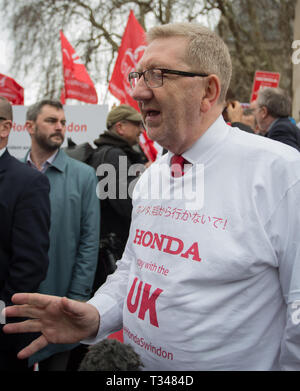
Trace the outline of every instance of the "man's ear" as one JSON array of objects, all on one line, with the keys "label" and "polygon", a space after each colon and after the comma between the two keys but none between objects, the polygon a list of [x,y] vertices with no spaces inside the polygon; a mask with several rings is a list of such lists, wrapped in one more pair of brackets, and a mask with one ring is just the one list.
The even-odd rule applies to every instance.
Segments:
[{"label": "man's ear", "polygon": [[25,124],[25,126],[27,130],[30,135],[34,134],[35,130],[34,121],[30,120],[27,120]]},{"label": "man's ear", "polygon": [[0,135],[1,139],[5,139],[8,138],[10,131],[12,127],[12,121],[10,120],[6,120],[2,122],[0,129]]},{"label": "man's ear", "polygon": [[213,106],[218,103],[221,91],[221,83],[218,76],[213,74],[205,78],[204,83],[205,92],[201,103],[201,111],[205,113]]},{"label": "man's ear", "polygon": [[122,127],[122,122],[117,122],[115,125],[115,130],[120,136],[124,136],[123,125]]},{"label": "man's ear", "polygon": [[265,119],[268,115],[268,110],[266,106],[261,106],[262,118]]}]

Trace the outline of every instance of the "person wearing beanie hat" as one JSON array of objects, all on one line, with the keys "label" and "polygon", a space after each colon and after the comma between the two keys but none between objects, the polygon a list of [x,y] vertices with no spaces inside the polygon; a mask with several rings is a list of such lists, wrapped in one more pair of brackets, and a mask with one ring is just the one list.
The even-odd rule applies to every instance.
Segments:
[{"label": "person wearing beanie hat", "polygon": [[[108,274],[112,273],[115,268],[115,261],[121,258],[128,237],[131,220],[132,205],[132,201],[128,193],[129,186],[137,178],[134,175],[123,178],[120,174],[120,158],[126,158],[127,166],[127,174],[131,165],[136,164],[145,164],[148,160],[139,147],[139,136],[142,130],[142,118],[139,112],[130,106],[123,104],[112,108],[108,114],[106,122],[107,130],[98,137],[94,142],[98,149],[94,152],[89,164],[96,170],[102,164],[111,164],[115,169],[117,181],[116,186],[116,197],[108,197],[102,200],[100,193],[101,217],[101,229],[100,246],[97,269],[94,284],[94,290],[98,289],[105,281]],[[119,190],[121,186],[128,196],[124,199],[119,198]],[[101,175],[98,178],[100,183],[104,176]]]}]

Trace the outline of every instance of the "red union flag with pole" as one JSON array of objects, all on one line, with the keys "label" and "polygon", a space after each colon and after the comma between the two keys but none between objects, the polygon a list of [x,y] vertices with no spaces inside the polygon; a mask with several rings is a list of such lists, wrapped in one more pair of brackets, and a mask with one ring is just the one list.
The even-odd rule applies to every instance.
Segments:
[{"label": "red union flag with pole", "polygon": [[[127,104],[138,110],[139,110],[137,102],[131,97],[131,88],[128,79],[128,75],[131,71],[135,71],[137,65],[143,54],[146,47],[145,32],[135,17],[133,12],[131,9],[129,16],[127,25],[122,39],[113,73],[109,83],[109,90],[116,98],[120,100],[121,104]],[[152,140],[149,139],[145,131],[144,131],[140,139],[140,145],[149,161],[154,161],[157,155],[157,151]]]},{"label": "red union flag with pole", "polygon": [[0,74],[0,96],[4,97],[10,101],[13,105],[24,105],[24,89],[13,79],[3,74]]},{"label": "red union flag with pole", "polygon": [[142,27],[136,19],[132,10],[131,9],[128,21],[118,53],[118,55],[111,79],[109,83],[109,90],[116,98],[120,100],[121,104],[128,104],[138,110],[138,104],[131,96],[131,88],[128,79],[128,75],[131,71],[135,71],[137,65],[144,52],[146,46],[145,41],[145,33]]},{"label": "red union flag with pole", "polygon": [[76,53],[74,49],[68,41],[61,30],[60,33],[61,44],[63,64],[64,88],[64,99],[74,99],[88,103],[97,104],[98,100],[97,94],[94,85],[87,72],[86,68],[79,57]]}]

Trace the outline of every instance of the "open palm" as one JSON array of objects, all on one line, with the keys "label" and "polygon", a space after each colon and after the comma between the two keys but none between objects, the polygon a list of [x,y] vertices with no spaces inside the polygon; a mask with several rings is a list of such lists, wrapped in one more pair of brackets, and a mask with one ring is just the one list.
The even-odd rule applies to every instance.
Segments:
[{"label": "open palm", "polygon": [[27,358],[50,343],[74,343],[88,337],[95,336],[99,328],[100,318],[97,309],[90,304],[55,296],[37,294],[22,293],[13,295],[12,302],[17,305],[5,308],[5,317],[25,317],[31,319],[21,322],[8,324],[4,326],[3,331],[7,333],[41,332],[43,334],[39,338],[35,339],[32,343],[19,352],[18,356],[20,359]]}]

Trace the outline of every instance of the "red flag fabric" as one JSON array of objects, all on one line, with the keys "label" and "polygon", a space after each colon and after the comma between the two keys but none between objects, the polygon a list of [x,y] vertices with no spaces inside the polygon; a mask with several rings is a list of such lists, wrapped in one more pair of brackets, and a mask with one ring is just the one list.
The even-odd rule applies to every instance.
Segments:
[{"label": "red flag fabric", "polygon": [[133,11],[131,9],[129,16],[128,22],[122,39],[113,73],[109,83],[109,90],[116,98],[120,100],[121,104],[128,104],[138,110],[138,104],[131,96],[131,88],[128,79],[128,75],[131,71],[135,71],[136,66],[143,54],[146,46],[145,41],[145,33],[142,27],[138,22],[134,15]]},{"label": "red flag fabric", "polygon": [[3,74],[0,74],[0,94],[3,98],[4,97],[10,101],[13,105],[24,105],[24,89],[13,79]]},{"label": "red flag fabric", "polygon": [[68,41],[61,30],[60,33],[61,44],[63,65],[63,72],[64,78],[65,88],[64,92],[65,98],[74,99],[88,103],[97,104],[98,100],[97,94],[94,85],[87,72],[86,68],[79,57],[76,53],[74,49]]},{"label": "red flag fabric", "polygon": [[154,142],[150,139],[149,138],[146,132],[144,130],[140,136],[140,145],[144,153],[150,162],[154,162],[156,159],[158,153],[154,145]]},{"label": "red flag fabric", "polygon": [[[145,34],[144,30],[135,17],[133,11],[131,10],[119,50],[118,55],[112,76],[109,83],[109,90],[116,98],[120,100],[121,104],[127,104],[139,111],[138,103],[131,97],[131,88],[128,79],[128,75],[131,71],[135,71],[137,65],[143,54],[146,47]],[[152,140],[149,139],[145,130],[140,137],[140,144],[142,149],[149,161],[155,161],[157,155],[157,151]]]},{"label": "red flag fabric", "polygon": [[65,92],[64,88],[61,88],[61,94],[60,98],[61,104],[65,105],[66,101],[65,100]]}]

